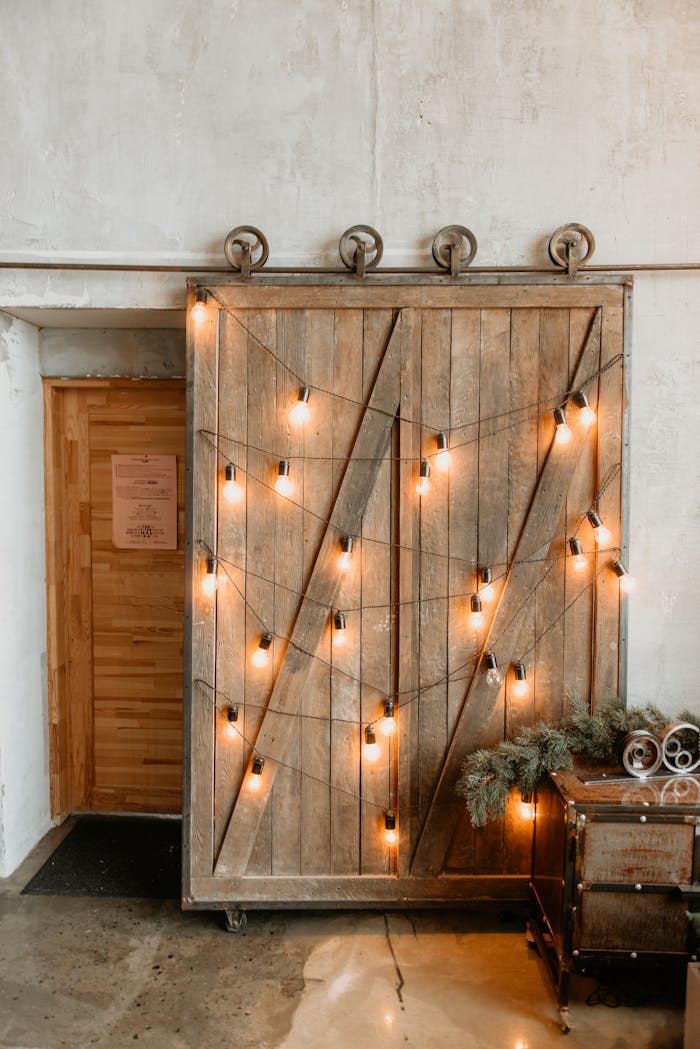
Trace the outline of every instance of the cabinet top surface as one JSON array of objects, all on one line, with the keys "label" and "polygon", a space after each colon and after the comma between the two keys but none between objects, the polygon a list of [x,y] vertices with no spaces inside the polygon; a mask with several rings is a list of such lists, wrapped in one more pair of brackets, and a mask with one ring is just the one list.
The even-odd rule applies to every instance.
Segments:
[{"label": "cabinet top surface", "polygon": [[575,769],[551,774],[551,781],[566,802],[572,801],[578,806],[609,808],[632,807],[689,812],[700,816],[700,777],[671,775],[657,778],[641,779],[625,775],[620,768],[600,768],[576,767]]}]

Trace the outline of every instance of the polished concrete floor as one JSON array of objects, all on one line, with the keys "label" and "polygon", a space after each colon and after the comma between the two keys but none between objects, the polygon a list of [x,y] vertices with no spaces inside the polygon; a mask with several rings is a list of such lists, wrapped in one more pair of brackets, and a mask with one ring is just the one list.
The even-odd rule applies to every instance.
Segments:
[{"label": "polished concrete floor", "polygon": [[147,1049],[380,1049],[403,1046],[412,1049],[540,1049],[561,1044],[563,1049],[681,1049],[683,1037],[682,973],[673,981],[652,980],[649,1001],[612,1008],[585,1004],[596,983],[586,977],[574,980],[571,1012],[575,1026],[562,1043],[554,997],[541,961],[526,943],[521,919],[504,922],[496,915],[452,911],[405,913],[251,913],[246,931],[227,936],[216,914],[181,913],[176,902],[24,896],[19,891],[51,851],[51,835],[12,878],[0,883],[0,1048],[5,1049],[88,1049],[124,1049],[137,1043]]}]

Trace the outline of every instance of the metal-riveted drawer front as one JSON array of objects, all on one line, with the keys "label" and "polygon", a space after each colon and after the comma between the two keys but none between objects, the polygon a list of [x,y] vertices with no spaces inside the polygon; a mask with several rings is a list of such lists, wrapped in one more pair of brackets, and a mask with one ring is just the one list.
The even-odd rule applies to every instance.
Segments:
[{"label": "metal-riveted drawer front", "polygon": [[661,953],[665,952],[684,954],[687,948],[687,921],[683,902],[670,894],[648,894],[584,891],[580,900],[580,923],[576,946],[582,950],[614,950]]},{"label": "metal-riveted drawer front", "polygon": [[681,822],[672,823],[631,817],[629,822],[590,819],[586,825],[582,872],[584,883],[629,883],[682,885],[691,884],[693,875],[694,824]]}]

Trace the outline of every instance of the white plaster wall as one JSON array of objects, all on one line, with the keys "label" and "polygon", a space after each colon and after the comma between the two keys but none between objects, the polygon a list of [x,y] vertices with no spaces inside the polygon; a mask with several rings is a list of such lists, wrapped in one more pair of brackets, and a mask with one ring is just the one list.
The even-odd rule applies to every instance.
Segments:
[{"label": "white plaster wall", "polygon": [[[276,0],[74,0],[70,5],[39,0],[0,0],[0,156],[0,259],[173,263],[192,267],[222,260],[225,233],[237,223],[256,223],[269,235],[272,264],[335,262],[338,235],[356,221],[375,224],[384,236],[388,263],[427,261],[431,236],[443,223],[463,222],[478,234],[480,264],[545,263],[547,237],[564,221],[590,225],[597,238],[596,263],[700,260],[700,178],[698,136],[700,105],[700,21],[697,0]],[[641,275],[636,281],[632,373],[631,566],[641,580],[629,614],[629,698],[659,701],[671,710],[700,705],[695,679],[700,583],[698,560],[698,308],[700,273],[684,276]],[[170,274],[67,273],[0,270],[0,306],[172,308],[184,304],[184,278]]]},{"label": "white plaster wall", "polygon": [[0,877],[10,874],[50,825],[48,779],[48,748],[43,461],[43,399],[38,367],[39,343],[37,328],[0,313],[0,492],[4,493],[0,522]]}]

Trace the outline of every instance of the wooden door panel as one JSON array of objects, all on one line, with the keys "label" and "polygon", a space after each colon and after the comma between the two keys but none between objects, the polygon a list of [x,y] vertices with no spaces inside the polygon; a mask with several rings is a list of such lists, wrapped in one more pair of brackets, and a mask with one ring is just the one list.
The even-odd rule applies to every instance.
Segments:
[{"label": "wooden door panel", "polygon": [[[500,740],[540,716],[553,721],[562,713],[565,689],[573,687],[593,703],[619,686],[620,605],[608,561],[620,550],[622,425],[624,420],[623,293],[620,285],[529,287],[265,287],[233,281],[214,289],[220,312],[212,309],[204,327],[188,331],[193,421],[189,440],[195,465],[190,513],[191,671],[188,675],[191,805],[186,826],[186,905],[251,896],[285,900],[367,900],[383,877],[422,900],[448,872],[468,893],[469,879],[501,878],[502,891],[527,870],[530,835],[514,798],[504,820],[474,833],[453,793],[461,762],[473,748]],[[395,414],[386,402],[387,446],[358,458],[374,464],[370,485],[360,496],[351,475],[372,416],[368,411],[394,340],[397,356]],[[576,410],[569,401],[572,445],[553,451],[553,409],[584,383],[593,408],[605,400],[604,424],[587,433],[575,424]],[[397,734],[383,743],[379,762],[369,765],[361,747],[366,724],[379,723],[386,698],[398,701]],[[479,632],[470,627],[469,606],[482,565],[492,566],[496,595]],[[584,514],[595,505],[614,524],[612,547],[596,553]],[[245,480],[246,498],[234,509],[222,497],[225,464],[234,463]],[[311,386],[311,419],[301,431],[287,420],[301,385]],[[218,558],[219,587],[215,601],[203,599],[199,590],[207,556]],[[525,700],[512,697],[509,665],[522,657],[532,690]],[[273,491],[278,460],[288,459],[296,491],[285,501]],[[484,686],[483,654],[495,649],[505,680],[495,691]],[[580,533],[590,564],[583,576],[571,570],[567,539]],[[335,564],[340,536],[354,535],[353,572],[339,576]],[[261,671],[249,660],[264,630],[273,634],[270,663]],[[449,432],[452,463],[447,474],[435,469],[436,435]],[[399,849],[387,848],[383,833],[387,809],[398,814]],[[331,617],[338,608],[346,613],[348,646],[335,646]],[[430,495],[416,497],[416,479],[422,458],[432,462]],[[254,755],[265,759],[260,791],[249,793]],[[295,635],[310,605],[315,629]],[[226,710],[236,702],[239,721],[226,724]],[[347,516],[334,516],[340,500]]]}]

